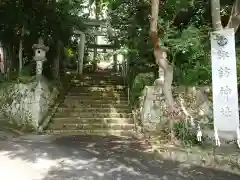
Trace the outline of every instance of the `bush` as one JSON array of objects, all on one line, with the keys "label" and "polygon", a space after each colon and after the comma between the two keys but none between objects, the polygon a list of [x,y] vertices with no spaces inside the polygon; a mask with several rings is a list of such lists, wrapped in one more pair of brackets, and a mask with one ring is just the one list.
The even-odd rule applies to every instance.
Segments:
[{"label": "bush", "polygon": [[154,73],[153,72],[149,72],[147,73],[140,73],[137,75],[136,75],[134,80],[130,89],[130,97],[131,103],[133,106],[137,105],[139,98],[142,94],[142,92],[145,86],[153,85],[154,82],[156,78]]},{"label": "bush", "polygon": [[192,146],[198,145],[202,142],[198,142],[197,140],[196,133],[192,131],[185,126],[189,126],[184,123],[186,122],[176,122],[178,123],[174,123],[174,129],[173,127],[175,136],[178,140],[181,140],[185,145]]}]

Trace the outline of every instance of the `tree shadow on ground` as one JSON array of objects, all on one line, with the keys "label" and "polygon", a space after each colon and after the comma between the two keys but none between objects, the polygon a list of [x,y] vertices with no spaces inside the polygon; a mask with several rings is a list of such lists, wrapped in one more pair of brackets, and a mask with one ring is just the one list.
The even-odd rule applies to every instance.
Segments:
[{"label": "tree shadow on ground", "polygon": [[23,161],[39,167],[44,160],[46,164],[42,165],[45,170],[42,174],[41,180],[58,180],[62,179],[81,180],[159,180],[181,180],[185,179],[190,180],[205,180],[209,179],[214,180],[222,180],[224,179],[239,180],[240,176],[229,172],[179,162],[166,159],[162,156],[157,157],[148,152],[149,147],[143,142],[137,139],[129,138],[122,138],[114,136],[103,137],[99,136],[68,136],[66,137],[60,137],[50,142],[12,142],[0,141],[0,157],[4,155],[11,159],[20,159]]}]

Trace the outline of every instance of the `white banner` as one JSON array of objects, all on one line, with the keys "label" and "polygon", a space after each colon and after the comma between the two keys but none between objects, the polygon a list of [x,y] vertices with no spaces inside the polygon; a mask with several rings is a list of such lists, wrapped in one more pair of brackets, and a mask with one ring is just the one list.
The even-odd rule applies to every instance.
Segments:
[{"label": "white banner", "polygon": [[211,47],[212,69],[212,81],[213,97],[214,121],[215,139],[217,132],[224,132],[224,134],[233,133],[237,135],[239,128],[238,98],[237,79],[236,64],[235,41],[234,29],[224,29],[224,30],[212,32],[211,35]]}]

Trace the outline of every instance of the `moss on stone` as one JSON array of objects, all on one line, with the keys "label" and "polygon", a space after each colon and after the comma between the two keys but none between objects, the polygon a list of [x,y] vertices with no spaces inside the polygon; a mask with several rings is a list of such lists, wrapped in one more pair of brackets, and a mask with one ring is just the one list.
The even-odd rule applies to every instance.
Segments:
[{"label": "moss on stone", "polygon": [[[9,120],[21,127],[26,131],[31,131],[36,128],[37,124],[41,120],[37,119],[33,119],[33,117],[38,118],[42,117],[47,110],[55,101],[59,91],[55,84],[56,83],[49,82],[43,78],[40,82],[40,86],[34,77],[25,77],[21,76],[13,80],[7,82],[1,83],[0,88],[0,108],[3,113],[7,116]],[[36,107],[38,112],[34,112],[34,106],[37,106],[38,103],[40,107]],[[39,102],[35,100],[37,93],[39,97]],[[28,106],[33,108],[27,109]],[[37,103],[36,105],[31,103]],[[33,113],[37,113],[34,116]],[[38,92],[37,90],[39,87]],[[26,104],[27,101],[27,106]]]},{"label": "moss on stone", "polygon": [[157,78],[155,78],[155,74],[151,72],[149,73],[139,73],[135,78],[132,85],[130,90],[131,104],[133,105],[137,105],[139,98],[142,94],[142,92],[145,86],[151,85],[155,82],[153,81]]}]

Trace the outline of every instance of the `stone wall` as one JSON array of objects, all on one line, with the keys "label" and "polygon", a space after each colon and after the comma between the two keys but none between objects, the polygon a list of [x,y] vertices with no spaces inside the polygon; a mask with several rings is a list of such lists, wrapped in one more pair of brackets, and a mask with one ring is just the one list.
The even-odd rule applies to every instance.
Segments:
[{"label": "stone wall", "polygon": [[[212,129],[213,123],[213,116],[212,103],[210,97],[211,97],[210,93],[211,89],[207,87],[174,87],[173,92],[175,103],[176,113],[174,116],[174,122],[180,121],[185,122],[195,129],[198,124],[200,124],[201,128],[208,130],[208,129]],[[157,130],[152,128],[160,127],[164,129],[167,124],[168,127],[168,122],[169,118],[167,114],[167,110],[163,94],[161,92],[160,94],[156,92],[155,86],[145,86],[141,97],[139,113],[138,119],[140,124],[145,128],[151,131]],[[151,129],[148,128],[151,127]]]},{"label": "stone wall", "polygon": [[23,125],[27,125],[31,126],[35,131],[39,126],[39,125],[46,115],[50,107],[54,104],[55,100],[58,95],[58,91],[56,87],[51,86],[46,80],[42,78],[39,82],[34,80],[30,82],[26,83],[10,83],[0,89],[0,107],[5,116],[12,120],[20,126]]}]

